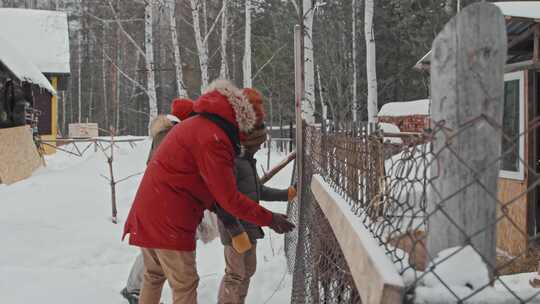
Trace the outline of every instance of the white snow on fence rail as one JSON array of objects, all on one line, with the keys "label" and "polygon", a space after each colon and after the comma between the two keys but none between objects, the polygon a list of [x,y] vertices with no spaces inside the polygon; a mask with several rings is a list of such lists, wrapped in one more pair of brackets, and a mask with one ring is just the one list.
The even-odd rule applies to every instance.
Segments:
[{"label": "white snow on fence rail", "polygon": [[351,274],[358,289],[363,303],[383,303],[387,304],[400,303],[404,286],[403,280],[396,270],[391,260],[386,256],[384,251],[366,228],[360,219],[352,212],[349,204],[325,182],[321,175],[315,175],[312,180],[311,187],[314,195],[330,224],[334,232],[338,237],[338,241],[349,266]]},{"label": "white snow on fence rail", "polygon": [[14,47],[6,40],[0,36],[0,63],[6,67],[18,80],[35,84],[48,91],[52,94],[56,94],[55,90],[47,79],[36,66],[24,57],[19,50]]},{"label": "white snow on fence rail", "polygon": [[70,62],[68,26],[66,13],[57,11],[5,8],[0,8],[0,35],[20,51],[19,53],[36,65],[39,70],[44,73],[59,74],[65,74],[70,73]]},{"label": "white snow on fence rail", "polygon": [[400,102],[391,102],[386,104],[382,106],[378,114],[379,117],[384,116],[397,117],[401,116],[424,115],[429,115],[430,99],[423,99],[421,100],[410,101]]}]

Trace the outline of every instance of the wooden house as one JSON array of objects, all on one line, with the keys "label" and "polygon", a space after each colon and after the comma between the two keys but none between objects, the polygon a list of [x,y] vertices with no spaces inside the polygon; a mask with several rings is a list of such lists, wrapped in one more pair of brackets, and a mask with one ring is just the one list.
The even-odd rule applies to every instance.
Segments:
[{"label": "wooden house", "polygon": [[0,183],[11,184],[29,177],[42,163],[34,142],[33,135],[30,128],[23,126],[28,123],[25,108],[34,101],[33,92],[39,92],[50,99],[56,92],[48,80],[34,64],[22,56],[20,51],[15,48],[6,40],[0,37],[0,164]]},{"label": "wooden house", "polygon": [[[506,212],[508,216],[504,217],[498,224],[497,233],[497,248],[513,256],[517,255],[532,247],[540,246],[540,188],[537,184],[540,167],[540,127],[534,125],[534,121],[540,118],[540,1],[494,2],[500,9],[505,17],[508,40],[508,54],[505,69],[505,94],[504,99],[503,132],[514,140],[502,140],[502,150],[507,152],[500,162],[500,166],[498,198],[503,204],[507,204]],[[429,72],[430,62],[430,52],[415,65],[417,69]],[[504,211],[499,209],[499,215]]]},{"label": "wooden house", "polygon": [[34,92],[38,92],[42,96],[46,96],[50,99],[57,93],[49,81],[33,63],[22,55],[20,51],[11,45],[12,44],[0,36],[0,95],[0,103],[1,101],[0,110],[1,122],[5,122],[0,127],[9,127],[21,125],[25,123],[25,118],[21,121],[14,121],[9,116],[7,107],[14,107],[12,103],[16,101],[29,104],[32,107],[34,103]]},{"label": "wooden house", "polygon": [[[54,89],[60,92],[66,90],[68,77],[70,73],[70,58],[68,24],[67,16],[65,12],[39,10],[0,8],[0,37],[7,41],[20,52],[20,55],[36,66],[43,75],[47,78]],[[58,122],[57,99],[56,95],[52,95],[46,90],[40,89],[34,86],[32,92],[35,108],[41,112],[39,119],[38,130],[43,139],[56,139],[58,131],[57,122]],[[54,153],[55,149],[46,149],[45,153]]]}]

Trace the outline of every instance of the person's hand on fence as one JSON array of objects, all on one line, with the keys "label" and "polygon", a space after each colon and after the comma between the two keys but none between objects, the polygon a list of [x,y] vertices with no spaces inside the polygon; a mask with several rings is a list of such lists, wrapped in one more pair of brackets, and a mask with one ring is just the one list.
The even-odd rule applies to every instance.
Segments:
[{"label": "person's hand on fence", "polygon": [[295,186],[290,186],[288,189],[288,201],[290,202],[294,199],[295,199],[297,195],[297,191]]},{"label": "person's hand on fence", "polygon": [[291,231],[295,228],[295,225],[289,221],[286,215],[277,213],[273,213],[272,221],[269,227],[276,232],[276,233],[281,234],[287,233]]}]

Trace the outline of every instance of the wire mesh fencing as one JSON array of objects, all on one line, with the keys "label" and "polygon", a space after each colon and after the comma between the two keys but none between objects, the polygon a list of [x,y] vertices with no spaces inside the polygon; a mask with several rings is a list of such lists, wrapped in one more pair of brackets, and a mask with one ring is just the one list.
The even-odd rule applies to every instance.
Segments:
[{"label": "wire mesh fencing", "polygon": [[[449,128],[444,122],[432,122],[432,128],[422,133],[404,136],[386,134],[375,125],[363,124],[351,124],[337,128],[307,126],[304,131],[302,200],[289,206],[288,214],[297,224],[297,231],[286,236],[285,245],[289,268],[293,275],[292,303],[361,303],[362,290],[357,289],[342,249],[326,217],[309,187],[313,176],[318,176],[349,205],[350,210],[377,242],[402,278],[405,286],[403,303],[527,303],[540,302],[540,289],[535,288],[534,273],[538,264],[537,251],[532,248],[536,238],[537,196],[538,177],[531,153],[526,160],[523,153],[525,138],[531,141],[536,137],[539,121],[532,121],[520,132],[509,128],[509,124],[498,125],[485,116],[471,119],[456,129]],[[477,170],[455,145],[456,138],[479,128],[491,128],[494,137],[501,138],[501,151],[486,151],[487,147],[477,147],[487,165]],[[475,204],[476,200],[470,201],[471,193],[489,207],[479,212],[493,213],[489,221],[481,220],[486,215],[473,213],[456,216],[455,205],[464,208],[462,203]],[[452,158],[451,166],[458,168],[462,180],[448,181],[448,158]],[[435,250],[440,240],[453,237],[459,240],[458,244]],[[488,184],[489,176],[497,171],[496,184]],[[452,191],[448,190],[449,181],[453,186]]]}]

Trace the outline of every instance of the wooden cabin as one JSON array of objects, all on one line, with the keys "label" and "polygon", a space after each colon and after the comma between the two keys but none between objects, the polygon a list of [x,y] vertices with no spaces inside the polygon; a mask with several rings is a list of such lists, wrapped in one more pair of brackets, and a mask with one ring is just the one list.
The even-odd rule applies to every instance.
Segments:
[{"label": "wooden cabin", "polygon": [[[12,46],[11,43],[4,39],[0,35],[0,92],[2,92],[2,96],[0,96],[0,100],[6,104],[15,100],[18,100],[26,102],[33,106],[34,102],[34,92],[39,92],[40,96],[46,96],[49,100],[57,93],[49,81],[33,63],[22,55],[21,51]],[[4,115],[4,119],[8,119],[7,113],[5,112],[6,108],[2,106],[0,115]],[[18,123],[12,121],[8,123],[7,127],[11,124],[18,125]],[[25,124],[24,120],[19,124]]]},{"label": "wooden cabin", "polygon": [[[7,41],[15,48],[20,51],[20,55],[36,66],[44,76],[48,79],[54,90],[61,92],[67,89],[67,82],[70,71],[70,57],[68,23],[66,13],[57,11],[37,10],[5,8],[0,8],[0,37]],[[39,118],[38,131],[43,139],[55,140],[58,132],[58,107],[56,95],[52,95],[47,91],[33,86],[34,107],[42,113]],[[46,148],[45,153],[54,153],[55,149]]]},{"label": "wooden cabin", "polygon": [[[540,187],[536,184],[540,170],[540,126],[534,126],[531,122],[540,118],[540,1],[495,2],[505,16],[508,40],[508,57],[505,69],[505,95],[504,100],[503,131],[511,138],[515,138],[515,141],[507,141],[502,139],[502,150],[511,150],[501,161],[501,168],[499,176],[499,200],[504,203],[513,202],[508,205],[507,212],[509,219],[503,219],[499,222],[497,230],[497,248],[513,256],[517,255],[530,248],[540,246]],[[417,69],[429,72],[430,62],[430,52],[415,65]],[[529,188],[533,189],[527,192]]]}]

